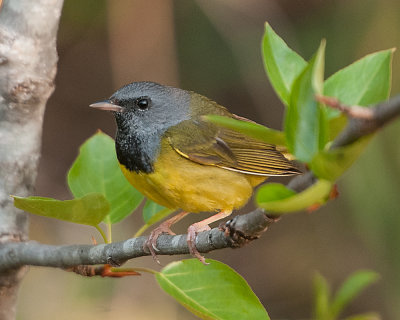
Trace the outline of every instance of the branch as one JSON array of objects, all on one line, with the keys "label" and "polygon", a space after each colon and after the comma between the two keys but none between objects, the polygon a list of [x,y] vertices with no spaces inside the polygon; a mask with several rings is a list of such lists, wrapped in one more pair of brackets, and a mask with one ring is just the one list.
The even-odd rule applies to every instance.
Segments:
[{"label": "branch", "polygon": [[347,126],[335,141],[332,145],[332,148],[335,148],[348,145],[363,137],[373,133],[379,129],[383,127],[396,118],[400,115],[400,95],[398,95],[385,102],[379,104],[371,109],[373,111],[371,119],[365,119],[351,118]]},{"label": "branch", "polygon": [[[139,237],[120,242],[103,245],[88,245],[54,246],[40,244],[33,242],[0,244],[0,272],[12,268],[29,265],[67,268],[78,265],[110,264],[118,265],[129,259],[150,255],[142,248],[146,237]],[[220,227],[199,234],[196,240],[196,246],[201,253],[206,253],[215,250],[229,247],[233,248],[240,247],[249,242],[258,238],[272,224],[277,221],[276,217],[269,216],[261,209],[257,209],[247,214],[237,216]],[[380,104],[375,108],[371,119],[351,119],[341,135],[333,142],[333,147],[345,146],[364,136],[371,134],[395,118],[400,115],[400,95],[384,103]],[[186,241],[186,235],[171,236],[162,234],[157,241],[158,255],[169,255],[188,254],[189,252]],[[310,171],[293,179],[288,185],[296,190],[302,190],[312,185],[315,178]]]},{"label": "branch", "polygon": [[[109,264],[117,266],[130,259],[150,255],[143,247],[147,237],[139,237],[116,243],[97,245],[80,245],[58,246],[40,244],[32,241],[23,243],[19,242],[0,244],[0,272],[26,265],[42,266],[64,268],[80,265]],[[215,228],[209,231],[200,233],[196,240],[196,246],[200,252],[205,253],[218,249],[230,247],[240,247],[252,240],[257,239],[276,220],[268,217],[262,209],[258,209],[247,214],[237,216],[227,222],[219,228]],[[188,254],[189,250],[186,241],[186,235],[161,235],[157,240],[158,255],[167,255]]]}]

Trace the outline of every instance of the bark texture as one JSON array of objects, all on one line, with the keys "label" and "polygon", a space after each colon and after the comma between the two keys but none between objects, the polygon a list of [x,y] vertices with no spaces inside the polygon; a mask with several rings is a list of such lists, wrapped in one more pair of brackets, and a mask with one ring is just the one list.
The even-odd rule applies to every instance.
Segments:
[{"label": "bark texture", "polygon": [[[63,1],[59,0],[5,0],[0,10],[0,245],[9,242],[18,242],[27,240],[27,230],[28,226],[27,215],[14,207],[10,195],[28,196],[33,193],[41,145],[42,123],[45,105],[54,88],[54,81],[57,60],[56,45],[57,29]],[[17,293],[19,283],[24,273],[24,269],[15,269],[0,273],[0,319],[14,319]]]}]

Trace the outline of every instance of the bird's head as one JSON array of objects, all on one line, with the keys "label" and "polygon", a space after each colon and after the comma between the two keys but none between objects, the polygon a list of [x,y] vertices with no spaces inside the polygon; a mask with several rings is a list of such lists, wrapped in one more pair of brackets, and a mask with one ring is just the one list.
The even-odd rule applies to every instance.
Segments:
[{"label": "bird's head", "polygon": [[115,92],[109,99],[89,105],[96,109],[112,111],[115,117],[119,132],[122,131],[134,133],[151,134],[155,132],[164,132],[170,127],[190,118],[190,92],[180,89],[166,86],[151,82],[134,82],[124,86]]}]

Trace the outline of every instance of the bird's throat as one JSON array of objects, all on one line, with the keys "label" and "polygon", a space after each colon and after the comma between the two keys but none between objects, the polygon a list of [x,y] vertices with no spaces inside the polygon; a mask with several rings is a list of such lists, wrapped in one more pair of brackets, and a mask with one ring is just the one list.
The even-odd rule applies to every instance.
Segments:
[{"label": "bird's throat", "polygon": [[155,134],[147,135],[125,134],[117,131],[116,142],[116,150],[118,161],[130,171],[148,173],[152,173],[154,169],[153,165],[159,151],[160,141],[160,137]]}]

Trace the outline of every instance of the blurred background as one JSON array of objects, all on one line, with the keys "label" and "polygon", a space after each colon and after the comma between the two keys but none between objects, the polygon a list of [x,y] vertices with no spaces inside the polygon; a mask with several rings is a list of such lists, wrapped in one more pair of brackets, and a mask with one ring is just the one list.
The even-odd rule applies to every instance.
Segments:
[{"label": "blurred background", "polygon": [[[36,195],[66,199],[71,198],[66,183],[66,173],[77,155],[79,146],[99,128],[114,137],[115,127],[112,115],[87,108],[89,104],[107,97],[122,85],[133,81],[150,80],[199,92],[217,101],[234,112],[280,130],[284,108],[272,90],[263,69],[260,46],[265,21],[269,22],[278,34],[294,49],[308,60],[317,48],[321,38],[327,38],[326,76],[371,52],[400,45],[400,2],[396,0],[218,0],[124,0],[114,1],[94,0],[78,1],[66,0],[60,25],[58,42],[59,62],[55,94],[49,99],[44,122],[43,150],[37,183]],[[319,270],[335,288],[352,272],[359,269],[373,269],[381,275],[380,281],[366,290],[346,310],[345,315],[376,310],[384,319],[400,319],[400,150],[398,140],[400,124],[397,120],[376,136],[361,158],[338,183],[340,197],[312,214],[302,213],[285,216],[258,240],[242,249],[216,251],[206,256],[228,264],[246,279],[268,311],[272,319],[309,319],[311,315],[313,274]],[[160,290],[151,275],[119,279],[88,279],[56,269],[31,268],[21,287],[17,319],[66,319],[196,319],[189,312]],[[43,243],[58,244],[91,243],[91,234],[99,240],[96,229],[39,217],[31,216],[30,238]],[[115,225],[113,235],[115,241],[127,239],[142,226],[141,213],[137,212],[122,223]],[[400,58],[394,54],[392,95],[400,93]],[[159,268],[149,256],[132,261],[129,265]],[[176,231],[181,232],[199,217],[193,216],[176,225]],[[186,257],[160,257],[163,264]]]}]

